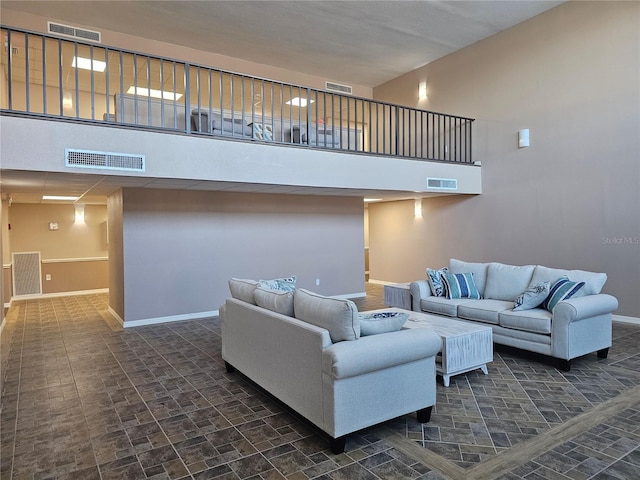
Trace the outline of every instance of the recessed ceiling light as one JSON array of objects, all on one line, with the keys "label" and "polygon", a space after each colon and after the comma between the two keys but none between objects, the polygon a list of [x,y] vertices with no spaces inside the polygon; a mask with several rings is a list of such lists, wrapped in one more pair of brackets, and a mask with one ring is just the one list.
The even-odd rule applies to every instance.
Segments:
[{"label": "recessed ceiling light", "polygon": [[42,200],[64,201],[77,201],[79,197],[75,196],[69,196],[49,195],[43,195]]},{"label": "recessed ceiling light", "polygon": [[106,62],[98,60],[82,57],[75,57],[74,55],[72,62],[72,67],[82,69],[88,70],[92,70],[98,72],[104,72],[106,68]]},{"label": "recessed ceiling light", "polygon": [[364,202],[371,202],[382,201],[382,199],[380,198],[364,198]]},{"label": "recessed ceiling light", "polygon": [[131,86],[127,91],[128,94],[134,94],[142,96],[149,96],[153,98],[161,98],[167,100],[177,100],[181,98],[184,94],[167,91],[164,91],[139,87]]},{"label": "recessed ceiling light", "polygon": [[[292,99],[286,102],[286,104],[296,106],[302,107],[306,107],[308,103],[307,100],[306,98],[294,97]],[[313,103],[316,101],[311,99],[309,103]]]}]

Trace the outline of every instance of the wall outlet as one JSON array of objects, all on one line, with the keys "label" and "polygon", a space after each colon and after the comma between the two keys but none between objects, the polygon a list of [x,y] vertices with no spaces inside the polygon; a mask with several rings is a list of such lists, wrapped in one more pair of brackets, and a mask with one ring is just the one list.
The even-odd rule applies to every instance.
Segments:
[{"label": "wall outlet", "polygon": [[45,280],[48,281],[52,280],[51,279],[51,274],[46,274],[45,276]]},{"label": "wall outlet", "polygon": [[316,286],[319,286],[320,284],[320,279],[316,279],[316,283],[315,281]]}]

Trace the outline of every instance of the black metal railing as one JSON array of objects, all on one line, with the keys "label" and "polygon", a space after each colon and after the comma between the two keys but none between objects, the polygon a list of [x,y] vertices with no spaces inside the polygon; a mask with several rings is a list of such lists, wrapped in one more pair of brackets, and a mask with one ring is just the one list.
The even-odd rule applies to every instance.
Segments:
[{"label": "black metal railing", "polygon": [[3,112],[17,112],[48,117],[149,128],[206,136],[220,136],[243,140],[303,145],[307,147],[427,160],[472,163],[472,126],[474,119],[434,112],[300,86],[126,50],[50,36],[2,26],[3,47],[1,62],[6,75],[0,79],[0,107]]}]

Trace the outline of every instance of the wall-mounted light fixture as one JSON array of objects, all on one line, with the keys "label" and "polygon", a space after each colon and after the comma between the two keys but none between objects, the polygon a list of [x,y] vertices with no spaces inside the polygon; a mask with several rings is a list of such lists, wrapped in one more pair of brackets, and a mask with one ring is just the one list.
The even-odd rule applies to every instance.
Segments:
[{"label": "wall-mounted light fixture", "polygon": [[522,129],[518,131],[518,147],[521,148],[530,147],[529,129]]},{"label": "wall-mounted light fixture", "polygon": [[85,205],[83,204],[76,204],[74,205],[75,209],[75,223],[85,223]]},{"label": "wall-mounted light fixture", "polygon": [[421,198],[417,198],[415,199],[414,208],[414,217],[417,218],[422,218],[423,215],[422,210],[422,200]]},{"label": "wall-mounted light fixture", "polygon": [[71,93],[71,92],[66,91],[63,95],[63,109],[67,110],[73,108],[73,97]]},{"label": "wall-mounted light fixture", "polygon": [[426,100],[427,98],[427,83],[425,79],[424,81],[420,81],[419,86],[418,97],[419,95],[419,100]]}]

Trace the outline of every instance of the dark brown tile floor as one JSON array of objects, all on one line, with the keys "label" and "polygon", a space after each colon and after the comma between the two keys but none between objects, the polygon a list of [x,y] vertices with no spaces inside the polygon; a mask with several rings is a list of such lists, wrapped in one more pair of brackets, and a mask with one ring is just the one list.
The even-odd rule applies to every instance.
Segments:
[{"label": "dark brown tile floor", "polygon": [[[108,314],[107,295],[88,295],[13,302],[2,337],[3,381],[0,418],[0,478],[5,479],[302,479],[521,479],[640,479],[640,326],[614,323],[614,345],[607,360],[598,360],[595,354],[575,360],[571,373],[560,372],[546,359],[498,347],[486,377],[480,371],[454,377],[448,389],[439,382],[437,404],[430,423],[421,426],[411,414],[348,437],[345,454],[331,455],[326,437],[239,375],[226,373],[220,355],[220,334],[218,318],[127,329],[118,328]],[[368,298],[356,300],[360,310],[383,307],[381,286],[368,284]]]}]

